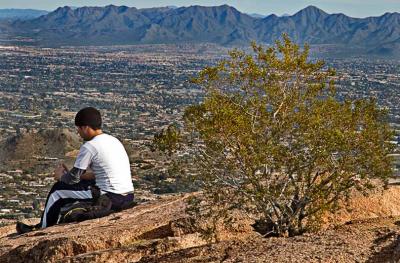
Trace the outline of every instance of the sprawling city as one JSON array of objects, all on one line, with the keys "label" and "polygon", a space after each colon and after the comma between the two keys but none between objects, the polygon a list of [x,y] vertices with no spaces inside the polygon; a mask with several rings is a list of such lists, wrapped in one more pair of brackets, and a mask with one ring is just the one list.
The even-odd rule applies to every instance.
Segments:
[{"label": "sprawling city", "polygon": [[[75,133],[73,119],[75,112],[84,106],[92,105],[101,109],[104,115],[104,130],[115,135],[123,141],[130,155],[133,176],[138,189],[152,193],[173,192],[178,187],[164,176],[166,159],[150,150],[151,141],[155,133],[171,123],[180,123],[182,114],[186,106],[200,102],[205,92],[189,81],[205,66],[212,65],[227,55],[228,49],[213,45],[203,44],[201,45],[160,45],[109,47],[65,48],[2,47],[0,55],[0,132],[3,145],[10,144],[10,138],[37,133],[42,130],[51,130],[64,129],[70,132],[70,138]],[[71,166],[80,144],[70,145],[70,152],[63,155],[58,152],[51,156],[38,156],[41,152],[31,145],[41,142],[31,138],[25,140],[20,141],[18,147],[27,148],[16,153],[12,161],[4,157],[0,175],[1,186],[0,199],[1,208],[0,217],[11,219],[38,216],[49,188],[54,181],[51,174],[54,167],[60,162],[67,162]],[[376,98],[380,106],[388,109],[391,124],[397,131],[397,136],[392,141],[397,144],[400,137],[400,99],[397,95],[400,83],[400,66],[398,61],[358,59],[332,59],[326,58],[327,65],[337,70],[336,83],[339,98],[359,98],[371,97]],[[32,160],[29,165],[26,163],[29,155]],[[162,184],[160,180],[168,180]]]}]

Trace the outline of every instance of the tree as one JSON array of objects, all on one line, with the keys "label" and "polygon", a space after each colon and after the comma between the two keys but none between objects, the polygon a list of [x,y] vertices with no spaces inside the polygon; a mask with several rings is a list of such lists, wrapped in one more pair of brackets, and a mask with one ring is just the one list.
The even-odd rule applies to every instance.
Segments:
[{"label": "tree", "polygon": [[206,90],[206,97],[202,103],[188,107],[185,113],[185,133],[190,135],[191,140],[198,142],[196,152],[197,178],[204,193],[198,199],[194,211],[210,216],[229,218],[233,210],[243,211],[256,218],[256,227],[266,235],[293,236],[318,226],[318,222],[325,211],[335,211],[342,200],[346,199],[353,189],[365,193],[374,186],[374,180],[386,182],[392,173],[390,154],[393,148],[389,142],[393,134],[388,124],[386,111],[379,109],[374,99],[338,100],[333,80],[335,72],[326,68],[323,61],[309,62],[309,48],[306,44],[303,51],[284,34],[283,39],[268,49],[252,43],[253,54],[248,54],[239,50],[230,51],[229,57],[215,66],[205,68],[194,81]]},{"label": "tree", "polygon": [[177,125],[175,124],[171,124],[166,128],[162,130],[154,135],[153,143],[152,147],[156,148],[151,150],[159,149],[163,152],[168,152],[169,155],[173,155],[171,154],[176,151],[179,146],[180,134],[180,132]]}]

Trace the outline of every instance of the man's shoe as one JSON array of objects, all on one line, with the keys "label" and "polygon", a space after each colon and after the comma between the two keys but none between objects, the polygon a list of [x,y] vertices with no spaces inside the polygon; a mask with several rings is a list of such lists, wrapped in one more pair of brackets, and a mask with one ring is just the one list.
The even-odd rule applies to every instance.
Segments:
[{"label": "man's shoe", "polygon": [[41,227],[38,225],[28,225],[21,222],[17,222],[16,226],[16,230],[18,234],[22,234],[37,230]]}]

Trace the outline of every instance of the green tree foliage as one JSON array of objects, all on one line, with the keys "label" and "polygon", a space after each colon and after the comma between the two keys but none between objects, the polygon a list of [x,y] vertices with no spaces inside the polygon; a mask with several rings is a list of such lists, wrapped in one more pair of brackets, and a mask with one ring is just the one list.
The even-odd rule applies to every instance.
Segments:
[{"label": "green tree foliage", "polygon": [[155,148],[162,151],[163,152],[168,152],[171,156],[173,152],[177,150],[179,146],[179,142],[181,137],[179,128],[175,125],[169,125],[167,128],[162,130],[154,135],[153,144],[151,145],[156,147]]},{"label": "green tree foliage", "polygon": [[207,215],[228,218],[233,210],[241,210],[256,218],[258,228],[263,229],[265,234],[288,236],[299,234],[316,226],[324,212],[337,210],[339,202],[347,198],[353,189],[364,192],[374,186],[374,179],[386,182],[392,173],[389,153],[393,150],[389,140],[393,134],[387,122],[386,112],[378,108],[374,100],[337,100],[333,79],[335,71],[326,68],[323,61],[309,62],[309,49],[307,45],[302,50],[285,35],[272,47],[266,48],[252,43],[253,54],[248,54],[238,50],[231,51],[229,58],[220,62],[217,66],[205,68],[195,81],[206,90],[206,98],[201,104],[188,107],[185,114],[185,130],[192,140],[200,142],[197,146],[196,159],[203,195],[194,202],[193,211]]}]

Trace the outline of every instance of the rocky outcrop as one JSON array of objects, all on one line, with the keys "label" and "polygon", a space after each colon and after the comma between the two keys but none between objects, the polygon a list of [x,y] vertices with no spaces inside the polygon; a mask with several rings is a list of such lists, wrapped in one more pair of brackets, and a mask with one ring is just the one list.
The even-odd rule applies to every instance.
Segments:
[{"label": "rocky outcrop", "polygon": [[[175,195],[146,203],[124,211],[102,218],[79,223],[61,225],[15,237],[13,226],[6,227],[7,231],[3,231],[3,235],[0,239],[0,262],[54,262],[58,261],[71,262],[86,262],[90,261],[103,262],[122,262],[126,260],[130,262],[138,262],[145,256],[168,253],[179,250],[205,245],[206,241],[202,239],[198,233],[194,232],[192,223],[187,218],[185,213],[186,201],[189,195]],[[251,233],[250,225],[239,228],[237,233],[224,234],[223,239],[228,239],[234,236],[240,238]]]},{"label": "rocky outcrop", "polygon": [[193,220],[190,220],[185,212],[187,199],[194,194],[188,194],[163,196],[130,209],[101,218],[78,223],[60,225],[19,236],[15,235],[14,224],[0,228],[0,262],[162,262],[390,262],[400,260],[400,189],[397,185],[381,192],[377,191],[366,197],[359,195],[355,196],[350,203],[335,215],[327,216],[325,231],[289,238],[263,238],[251,228],[252,221],[242,217],[232,230],[220,228],[217,233],[219,242],[206,242],[195,229]]}]

